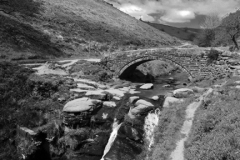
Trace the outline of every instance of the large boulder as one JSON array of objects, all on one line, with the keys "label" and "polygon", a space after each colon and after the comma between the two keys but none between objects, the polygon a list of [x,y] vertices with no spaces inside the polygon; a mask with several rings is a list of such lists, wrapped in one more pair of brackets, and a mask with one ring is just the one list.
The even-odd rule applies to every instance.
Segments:
[{"label": "large boulder", "polygon": [[73,113],[87,111],[91,109],[92,110],[101,106],[102,104],[103,103],[99,100],[94,100],[89,98],[83,97],[85,98],[81,98],[73,100],[69,102],[64,106],[63,111],[64,112],[68,112]]},{"label": "large boulder", "polygon": [[142,89],[146,89],[144,90],[151,89],[153,88],[153,84],[152,83],[148,83],[143,85],[139,88]]},{"label": "large boulder", "polygon": [[130,108],[129,115],[131,118],[133,114],[134,115],[140,114],[148,110],[151,110],[154,106],[153,104],[145,100],[139,99],[141,100],[139,100],[135,103],[135,107],[131,109]]},{"label": "large boulder", "polygon": [[71,128],[76,128],[86,126],[90,124],[90,121],[92,116],[92,112],[101,107],[102,107],[102,101],[98,100],[94,100],[89,98],[84,97],[84,98],[75,99],[75,100],[69,102],[64,106],[63,111],[64,112],[63,115],[64,116],[63,123],[67,126]]},{"label": "large boulder", "polygon": [[177,98],[185,98],[189,96],[194,93],[192,89],[186,88],[183,88],[179,89],[173,91],[173,96]]},{"label": "large boulder", "polygon": [[178,99],[173,97],[166,97],[165,101],[164,102],[163,107],[166,108],[170,107],[171,104],[176,103],[180,103],[184,101],[182,99]]},{"label": "large boulder", "polygon": [[147,106],[148,107],[153,107],[155,106],[151,103],[145,100],[139,99],[141,100],[138,100],[135,104],[136,106],[143,105]]}]

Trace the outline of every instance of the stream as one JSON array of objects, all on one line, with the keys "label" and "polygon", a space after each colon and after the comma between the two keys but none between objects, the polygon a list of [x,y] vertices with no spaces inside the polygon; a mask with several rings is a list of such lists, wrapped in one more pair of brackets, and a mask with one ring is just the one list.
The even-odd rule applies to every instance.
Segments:
[{"label": "stream", "polygon": [[101,160],[132,160],[139,156],[142,152],[151,150],[151,146],[154,145],[154,131],[155,127],[157,127],[159,119],[161,112],[163,100],[161,99],[155,102],[150,98],[157,95],[159,96],[163,96],[176,89],[181,88],[186,86],[188,82],[187,78],[187,74],[182,72],[175,72],[170,75],[161,76],[155,79],[153,89],[147,90],[143,90],[139,88],[143,83],[138,83],[130,82],[137,86],[137,91],[141,91],[133,95],[134,96],[144,97],[147,101],[153,103],[156,108],[149,112],[144,113],[140,116],[135,119],[134,118],[134,122],[127,120],[129,119],[124,119],[124,121],[120,123],[114,122],[112,126],[112,132],[109,139],[104,151],[104,154]]},{"label": "stream", "polygon": [[[151,83],[153,84],[153,88],[148,90],[140,89],[142,85],[149,82],[142,83],[134,81],[127,81],[132,86],[136,86],[136,93],[130,95],[130,97],[135,96],[139,96],[138,100],[144,101],[151,104],[153,106],[147,107],[132,115],[130,113],[132,109],[139,107],[139,105],[135,105],[136,101],[129,103],[129,99],[128,95],[124,96],[116,107],[103,107],[93,114],[95,127],[90,127],[95,136],[93,142],[84,144],[77,153],[76,155],[78,159],[89,160],[124,160],[145,159],[137,157],[146,151],[150,151],[152,146],[154,145],[154,130],[158,123],[165,97],[168,94],[175,89],[187,87],[188,81],[188,77],[187,73],[177,70],[173,72],[156,78]],[[43,65],[35,68],[39,74],[57,74],[63,76],[67,76],[67,71],[49,69],[47,65]],[[77,59],[66,64],[64,60],[61,66],[67,67],[77,62]],[[80,85],[77,86],[83,86],[84,83],[90,83],[87,79],[87,82],[83,82],[79,81]],[[116,89],[111,91],[116,93],[114,94],[119,94],[119,90]],[[158,96],[159,100],[153,100],[152,96]],[[96,90],[96,92],[103,92],[100,90]],[[145,104],[142,105],[143,108]]]}]

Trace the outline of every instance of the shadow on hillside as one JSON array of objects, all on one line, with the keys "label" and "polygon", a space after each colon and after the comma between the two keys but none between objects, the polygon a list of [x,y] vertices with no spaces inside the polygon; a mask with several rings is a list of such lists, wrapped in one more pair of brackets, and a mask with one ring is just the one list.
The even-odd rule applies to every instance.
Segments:
[{"label": "shadow on hillside", "polygon": [[39,14],[42,9],[42,2],[38,2],[33,0],[0,0],[0,11],[1,11],[7,14],[10,14],[14,12],[16,13],[16,12],[24,15],[31,16],[36,16],[34,15]]},{"label": "shadow on hillside", "polygon": [[6,50],[6,48],[17,53],[25,53],[27,52],[36,55],[35,59],[36,58],[56,57],[63,56],[64,54],[58,47],[56,44],[52,43],[49,36],[34,28],[30,25],[22,23],[15,19],[0,14],[0,45],[0,50]]}]

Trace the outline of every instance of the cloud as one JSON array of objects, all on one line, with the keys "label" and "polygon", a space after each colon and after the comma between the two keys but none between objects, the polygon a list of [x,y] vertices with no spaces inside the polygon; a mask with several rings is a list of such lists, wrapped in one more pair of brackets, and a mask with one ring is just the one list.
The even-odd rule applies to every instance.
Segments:
[{"label": "cloud", "polygon": [[140,19],[140,18],[145,21],[152,21],[156,20],[151,16],[147,14],[150,13],[146,10],[137,6],[133,5],[124,5],[118,8],[120,9],[120,10],[138,19]]},{"label": "cloud", "polygon": [[176,23],[180,23],[189,22],[190,20],[195,18],[195,13],[191,11],[187,10],[179,10],[173,9],[168,11],[160,18],[160,19],[166,22]]},{"label": "cloud", "polygon": [[[197,14],[198,15],[203,15],[208,16],[206,15],[216,14],[220,17],[222,17],[228,13],[239,8],[240,8],[240,0],[105,0],[110,3],[111,3],[116,7],[128,14],[139,19],[140,17],[144,20],[151,21],[157,21],[173,23],[181,23],[188,22],[195,18]],[[158,18],[151,16],[154,14],[159,14]]]}]

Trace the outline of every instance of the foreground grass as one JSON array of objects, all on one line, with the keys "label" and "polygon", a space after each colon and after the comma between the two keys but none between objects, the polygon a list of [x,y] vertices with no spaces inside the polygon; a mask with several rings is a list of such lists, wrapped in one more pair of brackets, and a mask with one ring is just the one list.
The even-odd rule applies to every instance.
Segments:
[{"label": "foreground grass", "polygon": [[154,136],[155,134],[155,145],[152,150],[148,155],[149,159],[154,160],[167,160],[171,153],[175,148],[176,147],[176,143],[181,137],[180,131],[183,124],[185,120],[186,110],[187,106],[193,101],[193,98],[190,98],[184,102],[180,104],[173,104],[171,107],[163,109],[159,120],[158,129],[157,127]]},{"label": "foreground grass", "polygon": [[235,160],[240,159],[240,109],[239,105],[240,99],[240,90],[230,88],[234,85],[228,85],[221,89],[218,95],[212,97],[210,101],[206,104],[202,106],[197,110],[195,118],[193,122],[193,127],[188,140],[185,144],[185,156],[186,160]]}]

